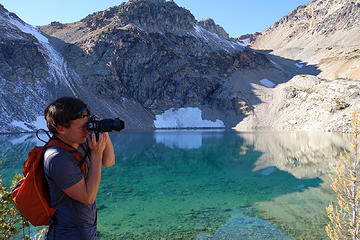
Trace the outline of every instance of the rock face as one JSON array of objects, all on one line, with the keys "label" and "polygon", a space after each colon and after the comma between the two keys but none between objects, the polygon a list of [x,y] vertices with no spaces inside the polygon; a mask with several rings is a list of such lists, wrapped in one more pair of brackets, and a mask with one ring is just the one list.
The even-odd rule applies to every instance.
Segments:
[{"label": "rock face", "polygon": [[53,24],[41,27],[42,32],[62,40],[58,45],[70,66],[81,76],[87,89],[91,89],[96,96],[103,99],[108,99],[114,102],[134,101],[142,105],[145,110],[153,114],[159,114],[171,108],[190,107],[199,107],[203,110],[210,109],[208,118],[217,118],[223,120],[229,128],[242,118],[242,113],[239,109],[238,96],[224,94],[230,91],[225,85],[232,73],[240,69],[249,71],[257,69],[266,69],[273,66],[264,55],[245,48],[236,41],[230,41],[222,36],[228,36],[222,28],[218,26],[211,20],[197,22],[189,11],[179,7],[173,2],[157,0],[152,1],[136,0],[91,15],[76,23],[59,26]]},{"label": "rock face", "polygon": [[[4,132],[20,131],[21,129],[7,125],[11,120],[24,121],[28,123],[34,122],[49,102],[60,96],[69,95],[80,97],[89,104],[93,112],[104,117],[119,117],[125,120],[127,128],[153,128],[154,116],[171,108],[198,107],[203,111],[203,119],[212,120],[221,119],[227,127],[234,127],[250,108],[248,98],[250,94],[244,94],[239,91],[233,91],[231,83],[244,81],[244,85],[258,81],[259,76],[266,77],[268,72],[284,76],[288,74],[275,67],[264,54],[254,52],[237,41],[228,39],[227,33],[210,19],[197,22],[190,12],[171,1],[159,0],[134,0],[90,15],[78,22],[67,24],[56,22],[40,27],[40,31],[25,23],[1,7],[1,48],[5,50],[0,53],[1,78],[6,90],[1,90],[3,112],[10,113],[1,115]],[[19,100],[12,99],[10,86],[13,81],[19,92]],[[36,111],[28,105],[20,104],[17,108],[13,102],[23,102],[26,97],[26,102],[37,102]],[[242,71],[241,78],[234,79],[233,74]],[[37,92],[31,99],[27,92]],[[20,54],[13,54],[18,49],[23,49]],[[34,129],[34,125],[28,124],[29,129]]]},{"label": "rock face", "polygon": [[162,33],[171,32],[180,34],[185,31],[192,29],[196,21],[193,16],[188,10],[179,7],[173,2],[167,2],[164,0],[153,0],[147,1],[139,0],[135,0],[130,2],[124,3],[118,7],[114,7],[110,8],[105,11],[92,14],[81,21],[92,31],[106,27],[121,28],[126,26],[129,24],[133,25],[140,30],[146,32],[153,32]]},{"label": "rock face", "polygon": [[[280,84],[274,89],[266,89],[258,86],[256,90],[260,99],[260,104],[254,105],[253,112],[237,125],[236,129],[241,130],[257,129],[278,130],[314,130],[337,131],[348,131],[350,127],[350,121],[352,117],[352,112],[360,109],[360,99],[359,95],[360,83],[360,46],[359,42],[360,36],[360,1],[340,0],[313,0],[306,5],[300,6],[264,31],[253,40],[250,46],[266,54],[270,61],[282,68],[288,70],[295,67],[299,69],[312,65],[314,71],[311,75],[301,74],[284,83]],[[295,63],[284,61],[285,59],[297,61]]]},{"label": "rock face", "polygon": [[86,87],[94,90],[94,94],[103,98],[109,98],[116,102],[122,102],[124,98],[133,100],[154,113],[159,113],[172,107],[178,108],[183,106],[196,105],[208,105],[219,104],[218,96],[223,90],[223,85],[227,72],[235,61],[239,61],[241,67],[257,65],[256,61],[261,55],[249,56],[253,59],[241,57],[248,55],[248,50],[244,52],[242,47],[235,42],[231,42],[210,32],[198,25],[190,12],[177,6],[174,2],[136,0],[90,15],[79,22],[61,27],[52,25],[42,27],[41,30],[64,41],[64,45],[61,50],[69,63],[84,80]]},{"label": "rock face", "polygon": [[306,5],[300,6],[267,29],[257,36],[256,41],[252,44],[252,48],[272,50],[274,54],[282,57],[301,60],[310,64],[317,64],[321,72],[320,77],[332,79],[341,78],[355,79],[360,80],[359,58],[360,22],[360,1],[356,0],[314,0]]},{"label": "rock face", "polygon": [[[40,40],[29,32],[37,33],[36,29],[26,24],[14,14],[9,12],[0,5],[0,100],[0,132],[15,131],[17,130],[7,126],[14,120],[28,122],[35,121],[36,117],[41,114],[41,107],[52,98],[56,96],[56,88],[64,89],[62,84],[56,81],[51,76],[55,74],[54,69],[47,63],[51,48],[44,42],[43,45],[39,44]],[[65,89],[63,93],[67,93]]]},{"label": "rock face", "polygon": [[203,18],[199,23],[199,25],[203,28],[220,36],[224,38],[229,39],[229,36],[224,29],[220,26],[216,24],[215,23],[213,19],[209,18]]},{"label": "rock face", "polygon": [[235,129],[242,130],[247,130],[251,129],[262,130],[278,130],[282,131],[301,130],[309,130],[346,132],[350,130],[350,122],[353,111],[360,108],[360,86],[358,80],[348,80],[344,79],[332,80],[323,79],[315,76],[305,75],[298,75],[289,81],[278,86],[271,91],[263,87],[257,87],[256,92],[263,102],[254,108],[253,112],[237,125]]}]

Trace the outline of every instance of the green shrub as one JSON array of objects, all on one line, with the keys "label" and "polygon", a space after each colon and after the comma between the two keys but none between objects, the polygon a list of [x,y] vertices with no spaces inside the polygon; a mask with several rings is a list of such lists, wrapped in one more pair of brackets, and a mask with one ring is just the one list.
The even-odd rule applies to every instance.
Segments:
[{"label": "green shrub", "polygon": [[[20,174],[15,175],[9,188],[5,186],[2,182],[2,177],[0,171],[0,239],[9,239],[16,235],[21,233],[25,228],[29,227],[29,222],[24,219],[16,208],[13,202],[11,195],[11,191],[22,177]],[[24,234],[24,239],[29,239],[36,240],[45,239],[45,235],[48,228],[43,228],[37,233],[32,237]],[[1,160],[0,165],[1,167]]]},{"label": "green shrub", "polygon": [[[2,182],[2,178],[0,174],[0,239],[9,239],[13,236],[17,234],[21,231],[23,227],[21,223],[22,219],[21,215],[15,207],[11,197],[11,190],[14,186],[14,185],[21,176],[17,175],[15,176],[10,188],[7,188]],[[1,161],[0,164],[1,166]]]}]

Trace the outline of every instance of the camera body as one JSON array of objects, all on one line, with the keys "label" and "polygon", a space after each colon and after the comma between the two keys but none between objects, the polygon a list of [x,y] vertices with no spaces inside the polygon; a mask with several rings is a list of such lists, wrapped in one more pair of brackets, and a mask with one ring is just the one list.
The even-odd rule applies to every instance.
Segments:
[{"label": "camera body", "polygon": [[100,132],[105,132],[120,131],[125,128],[124,120],[123,122],[120,118],[110,119],[104,119],[100,120],[96,115],[92,115],[86,125],[87,130],[95,132],[97,139]]}]

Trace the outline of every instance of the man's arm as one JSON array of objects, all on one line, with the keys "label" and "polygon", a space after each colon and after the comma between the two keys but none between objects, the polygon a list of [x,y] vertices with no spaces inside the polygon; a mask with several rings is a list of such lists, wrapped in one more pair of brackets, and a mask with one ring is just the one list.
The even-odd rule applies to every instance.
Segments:
[{"label": "man's arm", "polygon": [[102,166],[109,167],[114,165],[115,163],[115,157],[113,145],[111,140],[107,132],[103,134],[107,140],[106,141],[106,145],[103,153],[102,162]]},{"label": "man's arm", "polygon": [[68,188],[64,189],[64,191],[69,197],[82,203],[88,205],[93,204],[96,198],[98,192],[101,176],[101,171],[102,161],[103,155],[107,141],[103,134],[100,134],[100,137],[97,143],[95,135],[94,133],[89,139],[89,146],[91,150],[91,155],[88,175],[86,178],[82,178],[79,182]]}]

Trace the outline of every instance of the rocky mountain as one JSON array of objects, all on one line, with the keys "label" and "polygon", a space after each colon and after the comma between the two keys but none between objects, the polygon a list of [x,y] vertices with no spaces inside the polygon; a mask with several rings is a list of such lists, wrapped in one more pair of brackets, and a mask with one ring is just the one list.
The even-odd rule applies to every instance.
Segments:
[{"label": "rocky mountain", "polygon": [[[40,109],[49,101],[57,95],[57,89],[64,89],[65,82],[61,82],[59,78],[66,79],[65,74],[61,69],[56,67],[63,65],[60,57],[49,44],[46,39],[39,34],[32,26],[26,24],[14,14],[10,13],[0,5],[0,82],[1,80],[0,103],[0,124],[1,132],[5,132],[9,131],[8,124],[15,120],[15,126],[17,121],[31,122],[35,120],[41,113]],[[62,94],[67,94],[66,90]],[[30,34],[31,31],[35,34]],[[53,54],[54,57],[49,57]]]},{"label": "rocky mountain", "polygon": [[320,77],[331,79],[343,78],[360,80],[360,54],[359,56],[360,46],[359,42],[360,36],[360,1],[356,0],[313,0],[306,5],[300,6],[257,36],[252,45],[254,49],[266,49],[271,50],[273,54],[281,57],[300,60],[310,64],[316,64],[321,72]]},{"label": "rocky mountain", "polygon": [[240,122],[236,127],[238,130],[247,131],[250,129],[257,130],[264,130],[289,131],[296,130],[300,131],[304,130],[309,131],[325,131],[348,132],[350,129],[350,124],[353,111],[360,109],[360,85],[358,80],[337,79],[333,80],[325,79],[309,75],[297,75],[289,81],[278,86],[271,91],[263,87],[258,86],[255,91],[263,102],[254,107],[253,112]]},{"label": "rocky mountain", "polygon": [[156,0],[148,1],[137,0],[128,2],[123,4],[89,16],[79,22],[61,27],[51,25],[41,27],[42,32],[62,40],[65,44],[61,50],[69,63],[81,76],[84,81],[89,83],[89,88],[100,89],[96,94],[121,102],[123,98],[135,100],[154,113],[160,113],[172,107],[177,108],[196,105],[225,108],[235,110],[233,105],[236,99],[230,98],[224,99],[222,95],[225,89],[223,85],[228,75],[237,68],[249,68],[264,67],[273,65],[261,54],[256,54],[237,43],[228,40],[216,34],[218,32],[225,33],[212,20],[205,20],[198,23],[189,11],[179,7],[173,2],[169,2]]},{"label": "rocky mountain", "polygon": [[203,18],[199,23],[200,26],[205,29],[209,31],[217,34],[217,35],[227,39],[229,39],[229,36],[225,30],[220,26],[215,23],[213,19],[209,18]]},{"label": "rocky mountain", "polygon": [[[350,127],[350,121],[353,111],[360,109],[360,46],[359,42],[360,36],[360,1],[348,0],[313,0],[306,5],[300,6],[264,31],[256,35],[251,35],[253,39],[251,47],[265,54],[269,60],[283,69],[306,67],[312,65],[315,71],[311,75],[301,74],[271,90],[258,87],[256,91],[261,100],[260,104],[254,106],[253,114],[248,116],[238,124],[237,129],[307,130],[348,131]],[[296,61],[295,66],[292,61]]]},{"label": "rocky mountain", "polygon": [[358,79],[359,29],[358,16],[360,7],[358,1],[344,0],[314,0],[306,5],[297,8],[265,31],[233,39],[228,36],[224,29],[209,18],[197,21],[189,11],[176,5],[173,1],[157,0],[130,0],[130,1],[90,15],[77,22],[66,24],[56,22],[37,28],[25,23],[14,14],[0,6],[0,78],[2,86],[0,93],[0,133],[19,131],[30,131],[36,129],[37,121],[43,121],[42,112],[48,103],[60,96],[69,95],[79,97],[89,104],[93,112],[103,117],[119,117],[124,120],[128,129],[150,129],[155,127],[155,120],[159,115],[174,109],[198,108],[203,120],[222,122],[226,128],[235,127],[240,130],[264,129],[289,130],[315,129],[333,131],[342,131],[348,129],[351,112],[359,106],[360,90]]},{"label": "rocky mountain", "polygon": [[[75,23],[65,24],[54,22],[38,29],[25,23],[14,14],[1,7],[0,12],[1,39],[0,44],[0,76],[3,86],[1,94],[0,132],[22,131],[26,128],[34,130],[36,119],[41,119],[43,110],[50,101],[60,96],[69,95],[80,97],[86,101],[94,112],[103,117],[119,117],[125,120],[127,128],[153,128],[155,116],[171,109],[194,107],[201,109],[203,119],[214,121],[218,119],[224,122],[225,127],[234,127],[251,109],[251,105],[258,100],[251,90],[251,84],[270,76],[278,76],[274,83],[284,82],[297,73],[279,69],[262,53],[255,52],[240,42],[228,39],[227,33],[210,18],[198,22],[189,11],[176,5],[173,1],[157,0],[132,0],[118,6],[112,7],[104,11],[94,13]],[[25,122],[25,127],[17,127],[21,121]]]}]

